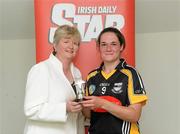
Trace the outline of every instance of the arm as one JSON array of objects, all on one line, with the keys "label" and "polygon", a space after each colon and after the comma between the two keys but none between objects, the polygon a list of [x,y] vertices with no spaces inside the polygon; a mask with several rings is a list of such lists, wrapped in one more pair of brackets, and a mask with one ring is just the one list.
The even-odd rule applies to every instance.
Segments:
[{"label": "arm", "polygon": [[30,106],[29,108],[25,108],[25,114],[29,119],[36,120],[46,121],[57,122],[66,122],[67,117],[68,113],[76,113],[81,111],[82,110],[82,106],[78,103],[73,101],[64,102],[60,103],[50,103],[47,101],[46,103],[45,101],[43,102],[38,104],[38,102],[37,101],[36,106]]},{"label": "arm", "polygon": [[104,101],[104,104],[103,102],[101,107],[109,112],[115,116],[123,120],[129,121],[132,122],[137,122],[139,119],[141,115],[142,107],[141,103],[133,104],[129,105],[128,107],[124,106],[120,106],[108,101]]},{"label": "arm", "polygon": [[116,104],[101,98],[94,96],[93,96],[84,97],[88,100],[84,101],[83,102],[83,106],[87,108],[91,108],[92,110],[96,108],[101,108],[105,109],[105,110],[118,118],[120,118],[120,119],[132,122],[135,122],[139,120],[141,113],[142,108],[142,104],[141,103],[133,104],[127,107],[118,105]]},{"label": "arm", "polygon": [[35,120],[55,122],[65,122],[67,119],[67,114],[70,112],[75,112],[75,111],[80,108],[76,105],[76,103],[71,102],[65,103],[67,102],[49,102],[49,79],[48,68],[44,64],[40,64],[42,65],[35,66],[29,71],[26,87],[26,92],[24,106],[24,112],[28,119]]}]

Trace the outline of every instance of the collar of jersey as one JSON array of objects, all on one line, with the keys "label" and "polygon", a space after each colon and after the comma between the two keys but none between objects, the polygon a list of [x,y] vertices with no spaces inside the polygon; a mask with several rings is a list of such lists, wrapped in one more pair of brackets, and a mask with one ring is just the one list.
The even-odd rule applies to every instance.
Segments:
[{"label": "collar of jersey", "polygon": [[101,71],[102,76],[107,80],[109,78],[116,72],[116,69],[113,70],[109,73],[108,74],[106,73],[102,70]]}]

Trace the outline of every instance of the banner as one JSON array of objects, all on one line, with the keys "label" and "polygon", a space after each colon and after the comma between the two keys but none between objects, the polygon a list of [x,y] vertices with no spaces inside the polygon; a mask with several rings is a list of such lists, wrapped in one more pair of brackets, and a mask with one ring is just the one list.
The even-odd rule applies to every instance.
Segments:
[{"label": "banner", "polygon": [[59,25],[67,24],[72,25],[76,25],[80,32],[82,37],[82,42],[77,56],[74,61],[75,65],[81,70],[84,80],[88,73],[93,69],[99,66],[101,60],[98,52],[96,46],[96,39],[101,30],[107,27],[112,26],[117,28],[124,34],[126,41],[126,47],[123,53],[122,57],[125,58],[130,65],[134,66],[135,62],[134,57],[134,46],[135,40],[134,42],[135,37],[134,24],[134,0],[73,0],[75,1],[69,0],[34,0],[35,12],[35,21],[36,43],[36,61],[39,62],[48,58],[49,54],[52,52],[53,48],[52,44],[54,32]]}]

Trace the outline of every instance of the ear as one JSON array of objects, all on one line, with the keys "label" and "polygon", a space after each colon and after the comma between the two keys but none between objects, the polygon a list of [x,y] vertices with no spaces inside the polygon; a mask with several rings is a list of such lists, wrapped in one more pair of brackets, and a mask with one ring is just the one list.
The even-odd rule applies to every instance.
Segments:
[{"label": "ear", "polygon": [[121,53],[124,49],[124,45],[121,45],[120,48]]},{"label": "ear", "polygon": [[53,47],[56,52],[56,44],[53,43]]}]

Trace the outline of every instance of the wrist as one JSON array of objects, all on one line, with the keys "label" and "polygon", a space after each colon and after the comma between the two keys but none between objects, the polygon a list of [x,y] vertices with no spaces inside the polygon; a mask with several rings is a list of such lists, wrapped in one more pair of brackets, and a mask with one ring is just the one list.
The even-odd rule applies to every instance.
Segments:
[{"label": "wrist", "polygon": [[101,108],[107,110],[110,108],[108,107],[111,102],[106,100],[103,100],[102,103]]},{"label": "wrist", "polygon": [[107,100],[103,99],[102,99],[100,104],[100,108],[101,108],[105,109],[107,102],[108,104]]}]

